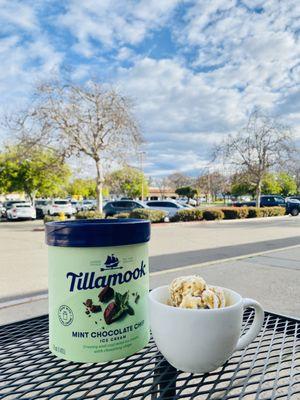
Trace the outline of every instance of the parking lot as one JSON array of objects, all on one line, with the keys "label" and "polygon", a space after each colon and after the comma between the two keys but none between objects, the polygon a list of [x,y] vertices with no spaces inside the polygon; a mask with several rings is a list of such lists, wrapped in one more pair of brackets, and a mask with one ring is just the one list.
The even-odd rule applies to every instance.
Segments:
[{"label": "parking lot", "polygon": [[[150,244],[150,271],[155,274],[176,268],[182,269],[190,266],[219,261],[297,245],[300,244],[300,218],[287,216],[268,219],[238,221],[204,222],[193,223],[163,224],[152,225],[152,236]],[[44,240],[43,221],[21,221],[19,222],[0,222],[0,299],[5,300],[29,296],[47,291],[47,250]]]}]

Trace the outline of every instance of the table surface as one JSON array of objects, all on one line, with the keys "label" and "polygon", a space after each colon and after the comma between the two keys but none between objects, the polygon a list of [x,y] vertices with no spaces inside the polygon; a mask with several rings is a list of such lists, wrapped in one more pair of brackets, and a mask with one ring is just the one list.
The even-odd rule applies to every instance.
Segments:
[{"label": "table surface", "polygon": [[[255,341],[242,351],[237,351],[224,366],[209,374],[193,374],[177,371],[166,362],[158,351],[153,341],[141,351],[125,359],[104,364],[79,364],[58,359],[48,351],[48,317],[44,316],[0,327],[0,399],[53,399],[57,400],[64,399],[170,399],[211,399],[243,399],[247,400],[268,399],[300,399],[300,322],[294,319],[266,312],[265,322],[260,334]],[[244,332],[248,329],[253,318],[253,311],[247,311],[244,316]]]}]

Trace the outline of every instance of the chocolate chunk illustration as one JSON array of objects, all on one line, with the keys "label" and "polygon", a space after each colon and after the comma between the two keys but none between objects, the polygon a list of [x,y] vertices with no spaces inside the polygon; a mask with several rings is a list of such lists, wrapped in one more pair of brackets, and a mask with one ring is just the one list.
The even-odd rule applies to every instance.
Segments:
[{"label": "chocolate chunk illustration", "polygon": [[92,305],[93,304],[92,299],[87,299],[85,303],[86,307],[90,308]]},{"label": "chocolate chunk illustration", "polygon": [[115,302],[111,302],[106,308],[104,312],[104,318],[107,325],[108,323],[108,325],[112,323],[118,311],[118,308],[116,303]]},{"label": "chocolate chunk illustration", "polygon": [[102,309],[100,305],[93,305],[90,307],[90,311],[93,313],[97,313],[101,311]]},{"label": "chocolate chunk illustration", "polygon": [[106,286],[101,291],[98,296],[99,300],[100,301],[105,303],[111,300],[114,296],[114,291],[112,287]]},{"label": "chocolate chunk illustration", "polygon": [[140,298],[140,296],[138,293],[135,299],[135,303],[137,304]]},{"label": "chocolate chunk illustration", "polygon": [[135,313],[134,314],[134,309],[129,305],[127,305],[127,313],[130,315],[134,315]]}]

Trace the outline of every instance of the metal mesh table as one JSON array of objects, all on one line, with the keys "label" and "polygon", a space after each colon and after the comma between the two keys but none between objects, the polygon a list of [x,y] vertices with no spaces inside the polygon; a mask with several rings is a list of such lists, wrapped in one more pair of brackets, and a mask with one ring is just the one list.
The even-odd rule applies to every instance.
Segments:
[{"label": "metal mesh table", "polygon": [[[171,399],[196,399],[201,400],[254,399],[300,399],[300,355],[299,348],[300,342],[299,321],[267,312],[264,325],[256,340],[243,351],[236,352],[224,366],[211,373],[202,375],[185,373],[177,371],[164,360],[151,339],[150,345],[138,353],[123,360],[102,364],[79,364],[61,360],[52,355],[48,350],[48,317],[44,316],[0,327],[0,399],[56,399]],[[244,314],[244,331],[246,331],[254,315],[249,311]]]}]

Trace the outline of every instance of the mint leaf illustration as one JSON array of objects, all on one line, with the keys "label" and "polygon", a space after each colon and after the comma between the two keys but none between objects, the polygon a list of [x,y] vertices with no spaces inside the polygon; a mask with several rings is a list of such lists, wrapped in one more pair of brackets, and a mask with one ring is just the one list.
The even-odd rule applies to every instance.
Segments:
[{"label": "mint leaf illustration", "polygon": [[133,315],[134,313],[134,311],[128,302],[129,300],[129,291],[123,294],[123,295],[117,292],[115,292],[115,301],[117,308],[117,310],[112,319],[114,321],[121,317],[122,316],[124,312],[128,312],[129,315]]}]

